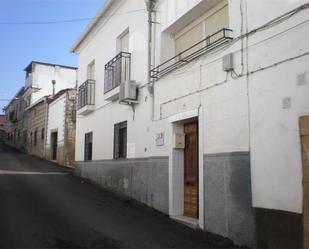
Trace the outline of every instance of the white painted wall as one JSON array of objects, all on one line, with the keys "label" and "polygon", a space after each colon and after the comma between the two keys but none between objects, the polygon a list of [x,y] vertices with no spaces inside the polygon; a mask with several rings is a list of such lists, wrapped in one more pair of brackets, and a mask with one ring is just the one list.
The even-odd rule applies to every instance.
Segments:
[{"label": "white painted wall", "polygon": [[[91,35],[77,52],[79,56],[79,70],[78,79],[79,85],[87,80],[87,66],[91,61],[95,60],[96,64],[95,77],[96,82],[95,111],[84,117],[78,116],[77,124],[76,161],[83,160],[84,150],[84,134],[91,131],[93,132],[93,159],[113,159],[113,136],[114,124],[127,120],[128,122],[128,157],[143,157],[149,155],[151,144],[151,128],[149,124],[150,118],[148,89],[144,88],[140,90],[139,98],[140,104],[136,106],[136,114],[133,118],[133,112],[131,107],[122,105],[117,102],[110,102],[105,100],[104,89],[104,65],[117,55],[117,38],[127,29],[129,29],[129,51],[131,54],[131,78],[141,85],[145,84],[147,80],[147,13],[145,9],[145,5],[143,1],[128,0],[130,1],[121,1],[113,6],[106,15],[110,16],[112,13],[116,15],[109,18],[107,22],[103,22],[98,26],[95,35]],[[131,10],[142,10],[136,12],[120,15],[116,14],[130,11]],[[136,130],[140,135],[136,136],[136,133],[132,130]],[[144,116],[139,114],[144,112]]]},{"label": "white painted wall", "polygon": [[52,132],[57,130],[58,134],[58,146],[64,145],[64,141],[65,123],[65,112],[66,98],[66,94],[64,93],[58,98],[56,100],[49,104],[48,117],[48,121],[46,142],[46,146],[47,148],[51,146],[51,134]]},{"label": "white painted wall", "polygon": [[77,75],[76,70],[68,68],[49,65],[38,64],[34,64],[34,68],[32,74],[32,86],[39,89],[31,94],[31,104],[35,103],[36,101],[45,96],[52,95],[53,91],[52,80],[56,80],[55,93],[59,92],[61,90],[69,88],[75,88]]},{"label": "white painted wall", "polygon": [[[169,117],[202,107],[204,123],[203,153],[207,154],[242,151],[251,151],[253,206],[302,213],[302,187],[301,160],[298,129],[298,116],[309,114],[309,104],[308,100],[309,82],[302,86],[297,86],[297,75],[308,71],[308,55],[261,71],[255,71],[286,59],[291,58],[309,51],[308,39],[309,29],[308,23],[292,28],[298,24],[305,21],[308,15],[308,10],[304,10],[283,23],[250,36],[248,42],[248,52],[241,53],[241,41],[234,42],[218,51],[209,54],[165,76],[155,84],[155,111],[154,122],[150,118],[150,99],[146,88],[141,89],[139,99],[140,103],[136,106],[134,121],[132,109],[114,102],[106,102],[104,98],[104,65],[116,55],[116,39],[128,26],[130,31],[130,52],[132,52],[132,78],[142,85],[147,82],[147,23],[146,12],[137,12],[132,15],[117,15],[109,18],[107,22],[101,23],[78,50],[80,68],[78,78],[79,84],[85,82],[87,65],[92,61],[96,60],[96,103],[94,112],[84,117],[78,117],[77,124],[76,161],[83,160],[84,151],[84,134],[91,131],[94,133],[93,160],[111,159],[113,155],[113,127],[115,123],[128,120],[128,157],[169,156],[172,133]],[[241,28],[240,0],[229,0],[230,27],[234,32],[234,38],[238,37],[242,30],[251,30],[305,2],[288,0],[261,1],[247,0],[243,7],[244,11],[243,28]],[[157,21],[161,23],[155,27],[156,64],[162,63],[162,56],[173,55],[173,35],[171,30],[176,30],[185,23],[186,14],[195,9],[201,1],[184,1],[160,0],[157,8]],[[235,56],[236,73],[242,73],[241,59],[243,55],[243,74],[247,69],[252,73],[248,77],[233,78],[222,70],[222,56],[232,52]],[[144,8],[142,1],[128,0],[110,10],[109,14]],[[155,134],[165,132],[165,145],[156,147],[155,142]],[[285,96],[292,99],[292,108],[282,110],[282,100]]]}]

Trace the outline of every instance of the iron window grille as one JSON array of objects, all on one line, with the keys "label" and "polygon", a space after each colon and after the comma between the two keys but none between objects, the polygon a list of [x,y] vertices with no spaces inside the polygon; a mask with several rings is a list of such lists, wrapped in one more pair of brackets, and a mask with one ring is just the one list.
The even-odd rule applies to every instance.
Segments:
[{"label": "iron window grille", "polygon": [[120,123],[114,125],[114,159],[126,158],[127,156],[127,121]]},{"label": "iron window grille", "polygon": [[93,133],[91,132],[85,134],[84,155],[84,159],[85,161],[89,161],[92,160],[92,156],[93,140]]},{"label": "iron window grille", "polygon": [[209,52],[217,48],[223,44],[233,39],[232,36],[232,30],[230,29],[224,28],[209,36],[197,43],[168,60],[156,67],[149,71],[152,79],[158,79],[172,71],[188,63],[204,54]]},{"label": "iron window grille", "polygon": [[112,90],[117,87],[123,82],[130,80],[131,76],[131,53],[125,52],[121,52],[118,54],[111,60],[105,65],[105,70],[104,89],[104,93],[106,93]]},{"label": "iron window grille", "polygon": [[95,103],[95,80],[91,80],[89,79],[83,83],[78,89],[78,109],[80,109],[85,106],[90,105],[94,105]]}]

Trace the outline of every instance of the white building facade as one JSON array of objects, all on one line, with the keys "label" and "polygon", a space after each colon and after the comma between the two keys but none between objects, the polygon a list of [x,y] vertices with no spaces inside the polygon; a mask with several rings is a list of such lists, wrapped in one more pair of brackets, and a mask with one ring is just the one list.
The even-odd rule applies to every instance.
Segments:
[{"label": "white building facade", "polygon": [[[263,1],[245,0],[213,1],[192,0],[158,0],[152,10],[150,50],[151,72],[148,80],[148,14],[142,1],[122,1],[108,1],[71,50],[79,56],[79,106],[77,121],[76,154],[77,172],[84,177],[91,179],[105,187],[127,195],[167,214],[173,218],[234,240],[238,244],[261,247],[300,247],[308,245],[307,200],[308,188],[305,183],[309,173],[303,169],[309,147],[302,147],[307,128],[301,128],[299,120],[309,115],[308,84],[309,46],[308,2],[301,0],[281,0]],[[126,105],[118,104],[119,84],[128,80],[135,80],[138,86],[138,99]]]}]

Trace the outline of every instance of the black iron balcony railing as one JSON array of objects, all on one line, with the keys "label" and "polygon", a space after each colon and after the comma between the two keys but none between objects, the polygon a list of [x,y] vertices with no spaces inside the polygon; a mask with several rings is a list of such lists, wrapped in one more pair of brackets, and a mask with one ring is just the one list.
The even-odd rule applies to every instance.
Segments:
[{"label": "black iron balcony railing", "polygon": [[200,41],[187,49],[181,52],[177,55],[158,66],[154,68],[150,71],[151,78],[158,79],[168,73],[188,63],[206,53],[210,51],[215,49],[224,43],[233,39],[232,36],[232,30],[224,28]]},{"label": "black iron balcony railing", "polygon": [[106,93],[117,87],[123,82],[129,80],[130,80],[131,74],[131,54],[127,52],[121,52],[118,54],[110,61],[105,65],[105,72],[104,89],[104,93]]},{"label": "black iron balcony railing", "polygon": [[94,105],[95,103],[95,80],[87,80],[79,87],[78,92],[78,109],[80,109],[85,106],[90,105]]}]

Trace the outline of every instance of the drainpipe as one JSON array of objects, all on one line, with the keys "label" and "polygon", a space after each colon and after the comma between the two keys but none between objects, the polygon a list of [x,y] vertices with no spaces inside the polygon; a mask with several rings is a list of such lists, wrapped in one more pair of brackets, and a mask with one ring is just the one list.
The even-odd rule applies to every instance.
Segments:
[{"label": "drainpipe", "polygon": [[145,0],[146,7],[148,12],[148,90],[150,95],[151,101],[151,120],[154,120],[154,83],[152,79],[151,78],[150,69],[151,71],[152,61],[152,38],[153,40],[152,33],[153,30],[152,27],[153,24],[152,15],[154,11],[155,4],[155,0]]}]

